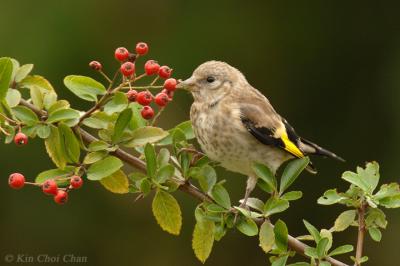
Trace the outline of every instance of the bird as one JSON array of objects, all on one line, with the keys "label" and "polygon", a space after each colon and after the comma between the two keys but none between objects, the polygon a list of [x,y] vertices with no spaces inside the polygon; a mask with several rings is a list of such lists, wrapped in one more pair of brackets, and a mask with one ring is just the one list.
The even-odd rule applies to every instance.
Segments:
[{"label": "bird", "polygon": [[[249,84],[244,75],[236,68],[223,61],[208,61],[198,66],[189,78],[180,82],[177,87],[191,92],[194,100],[190,109],[190,118],[194,133],[203,152],[212,160],[217,162],[227,170],[245,175],[247,179],[245,195],[240,206],[246,207],[247,200],[257,184],[257,176],[253,169],[253,164],[257,162],[266,165],[274,175],[280,166],[285,162],[291,159],[304,157],[310,155],[318,155],[332,158],[344,162],[342,158],[310,141],[299,136],[291,125],[280,115],[275,110],[268,99],[258,90]],[[305,169],[314,174],[318,173],[310,161]]]}]

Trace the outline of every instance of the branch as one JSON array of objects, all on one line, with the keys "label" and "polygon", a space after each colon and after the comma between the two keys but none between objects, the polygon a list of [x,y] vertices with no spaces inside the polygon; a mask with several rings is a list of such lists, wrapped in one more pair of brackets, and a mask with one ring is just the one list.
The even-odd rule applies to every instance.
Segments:
[{"label": "branch", "polygon": [[[213,202],[215,201],[208,195],[204,193],[190,183],[186,181],[181,180],[177,180],[180,190],[189,195],[200,201]],[[144,173],[146,173],[146,166],[145,162],[130,154],[121,149],[118,149],[113,152],[113,155]],[[304,252],[307,245],[295,238],[289,235],[288,238],[288,243],[289,247],[297,253],[303,256],[308,258]],[[83,140],[88,143],[92,142],[98,139],[77,125],[74,129],[76,133],[81,135]],[[47,115],[47,113],[26,101],[22,99],[21,100],[20,104],[25,106],[33,110],[34,112],[42,117]],[[348,266],[348,265],[331,257],[327,257],[324,259],[330,263],[334,266]],[[265,221],[262,219],[255,219],[256,223],[259,225]]]},{"label": "branch", "polygon": [[358,235],[357,239],[356,256],[356,261],[355,266],[360,266],[361,264],[359,261],[361,260],[363,251],[364,242],[366,229],[365,220],[365,212],[367,205],[363,202],[359,208],[358,209]]}]

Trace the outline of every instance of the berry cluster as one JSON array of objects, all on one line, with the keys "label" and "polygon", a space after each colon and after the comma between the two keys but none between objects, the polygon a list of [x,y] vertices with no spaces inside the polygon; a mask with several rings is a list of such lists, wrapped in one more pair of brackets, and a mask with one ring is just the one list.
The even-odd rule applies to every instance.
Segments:
[{"label": "berry cluster", "polygon": [[[141,114],[144,119],[149,120],[155,116],[155,111],[150,105],[153,101],[160,109],[166,106],[173,99],[173,95],[177,84],[177,80],[171,77],[172,73],[172,69],[167,65],[162,66],[155,60],[147,60],[144,65],[144,73],[140,75],[136,75],[136,61],[139,57],[147,54],[149,50],[149,46],[143,42],[138,42],[135,48],[136,54],[129,52],[129,50],[124,47],[120,47],[115,50],[114,56],[121,64],[120,71],[124,78],[124,79],[129,81],[126,94],[127,97],[130,102],[136,102],[142,106]],[[132,86],[134,82],[146,76],[152,76],[156,76],[149,86],[140,87],[143,91],[137,91],[140,88]],[[104,75],[101,63],[97,61],[93,61],[88,64],[93,69],[100,72]],[[155,86],[155,84],[160,78],[165,80],[163,86]],[[154,96],[149,90],[158,88],[163,89]]]},{"label": "berry cluster", "polygon": [[68,198],[68,191],[74,189],[78,189],[83,185],[83,181],[81,177],[76,175],[68,178],[69,182],[69,186],[63,188],[59,187],[56,181],[61,178],[48,179],[41,184],[37,183],[33,183],[25,181],[24,175],[18,173],[14,173],[9,176],[8,184],[11,188],[16,189],[20,189],[25,186],[25,184],[31,185],[40,186],[43,192],[47,195],[52,195],[54,200],[58,204],[63,204],[67,202]]}]

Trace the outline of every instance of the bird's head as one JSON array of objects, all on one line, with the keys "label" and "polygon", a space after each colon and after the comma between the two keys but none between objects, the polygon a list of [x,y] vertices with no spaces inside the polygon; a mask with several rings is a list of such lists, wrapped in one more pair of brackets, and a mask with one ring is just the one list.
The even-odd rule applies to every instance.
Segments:
[{"label": "bird's head", "polygon": [[239,82],[246,81],[240,71],[224,62],[218,61],[209,61],[202,64],[196,68],[191,77],[179,83],[177,87],[179,88],[186,89],[191,92],[194,97],[195,101],[200,101],[211,102],[222,97],[231,91],[235,84]]}]

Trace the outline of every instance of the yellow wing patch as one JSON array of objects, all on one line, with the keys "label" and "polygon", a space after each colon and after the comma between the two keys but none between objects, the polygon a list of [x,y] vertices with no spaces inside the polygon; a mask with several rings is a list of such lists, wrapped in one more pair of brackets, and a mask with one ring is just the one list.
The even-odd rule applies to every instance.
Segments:
[{"label": "yellow wing patch", "polygon": [[286,133],[287,132],[282,132],[282,133],[280,137],[283,142],[285,146],[284,149],[293,155],[299,158],[305,157],[304,156],[304,155],[298,147],[290,140],[289,139]]}]

